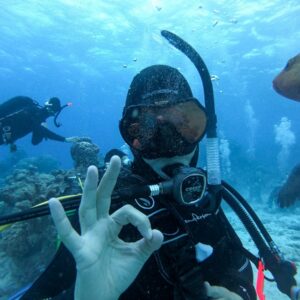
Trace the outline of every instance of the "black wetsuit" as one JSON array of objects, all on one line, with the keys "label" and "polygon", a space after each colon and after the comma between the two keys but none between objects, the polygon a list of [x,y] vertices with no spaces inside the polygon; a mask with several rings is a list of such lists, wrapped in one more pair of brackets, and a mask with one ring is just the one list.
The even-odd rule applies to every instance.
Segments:
[{"label": "black wetsuit", "polygon": [[49,116],[47,110],[29,97],[18,96],[8,100],[0,105],[0,145],[5,144],[13,144],[17,140],[32,132],[32,144],[35,145],[39,144],[44,138],[63,142],[65,141],[65,137],[58,135],[41,125]]},{"label": "black wetsuit", "polygon": [[[141,299],[184,299],[195,300],[208,299],[204,295],[203,282],[208,281],[212,285],[217,285],[225,287],[241,296],[244,300],[255,300],[256,296],[252,281],[252,271],[249,261],[240,251],[241,242],[234,232],[221,209],[215,214],[203,214],[197,207],[177,205],[172,197],[144,198],[129,201],[112,201],[111,212],[128,203],[149,216],[153,228],[161,230],[164,235],[164,245],[151,256],[131,286],[119,298],[124,300]],[[45,298],[70,300],[74,298],[73,293],[76,270],[75,264],[71,255],[65,247],[61,246],[49,267],[32,286],[30,290],[20,299],[25,300],[36,300]],[[149,175],[149,170],[138,169],[136,173],[135,164],[132,165],[133,172],[127,169],[123,170],[118,178],[117,189],[146,183],[154,183],[158,180],[150,176],[146,179],[140,175],[141,173]],[[213,246],[213,254],[202,262],[197,262],[195,249],[198,242]],[[119,236],[126,241],[134,241],[141,237],[133,225],[126,225]],[[78,222],[76,217],[72,224],[78,229]]]}]

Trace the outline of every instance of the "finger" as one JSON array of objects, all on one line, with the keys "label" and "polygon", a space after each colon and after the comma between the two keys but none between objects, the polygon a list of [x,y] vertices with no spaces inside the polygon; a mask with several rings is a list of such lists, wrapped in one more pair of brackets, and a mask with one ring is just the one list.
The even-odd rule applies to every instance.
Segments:
[{"label": "finger", "polygon": [[153,231],[152,229],[152,235],[151,239],[144,238],[136,242],[135,245],[138,250],[138,252],[142,254],[143,255],[142,259],[145,261],[147,260],[152,253],[160,248],[163,242],[163,234],[158,230],[154,229]]},{"label": "finger", "polygon": [[[205,282],[206,294],[207,297],[215,298],[230,299],[234,300],[238,300],[239,299],[232,296],[231,298],[230,294],[231,294],[230,291],[223,287],[219,286],[212,286],[207,282]],[[229,297],[230,295],[230,298],[227,297]]]},{"label": "finger", "polygon": [[107,216],[109,214],[109,210],[111,201],[111,195],[116,183],[118,177],[120,172],[121,165],[121,161],[119,157],[117,156],[113,156],[110,161],[108,168],[102,178],[98,187],[97,194],[97,214],[98,218]]},{"label": "finger", "polygon": [[218,297],[218,298],[222,296],[219,291],[217,287],[212,286],[207,282],[204,283],[206,290],[206,296],[209,297],[215,298]]},{"label": "finger", "polygon": [[84,234],[88,228],[95,224],[97,219],[96,210],[96,199],[98,179],[98,169],[94,166],[90,166],[87,171],[87,175],[84,184],[83,193],[79,209],[79,215],[80,223],[82,234]]},{"label": "finger", "polygon": [[70,251],[73,255],[81,246],[80,239],[80,237],[76,231],[74,230],[67,217],[60,201],[55,198],[51,198],[48,202],[51,214],[53,220],[58,233],[62,241],[65,245]]},{"label": "finger", "polygon": [[119,231],[125,225],[129,224],[129,223],[133,225],[138,229],[142,236],[149,240],[150,239],[152,238],[152,232],[150,222],[147,216],[130,205],[125,205],[116,211],[111,215],[112,219],[119,225]]}]

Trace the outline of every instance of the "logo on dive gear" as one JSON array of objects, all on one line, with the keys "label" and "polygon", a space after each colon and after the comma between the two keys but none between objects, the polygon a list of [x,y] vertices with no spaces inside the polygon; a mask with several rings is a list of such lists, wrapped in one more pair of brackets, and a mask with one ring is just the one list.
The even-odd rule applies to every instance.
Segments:
[{"label": "logo on dive gear", "polygon": [[200,220],[204,220],[208,217],[212,215],[211,213],[210,213],[199,215],[195,213],[193,213],[191,214],[192,218],[190,219],[185,220],[183,221],[187,224],[192,222],[196,222]]},{"label": "logo on dive gear", "polygon": [[153,208],[155,204],[155,202],[154,198],[150,196],[151,197],[143,198],[139,198],[135,199],[136,204],[140,207],[144,209],[148,209],[148,210]]},{"label": "logo on dive gear", "polygon": [[185,191],[188,192],[201,192],[203,188],[201,187],[203,186],[193,186],[185,188]]}]

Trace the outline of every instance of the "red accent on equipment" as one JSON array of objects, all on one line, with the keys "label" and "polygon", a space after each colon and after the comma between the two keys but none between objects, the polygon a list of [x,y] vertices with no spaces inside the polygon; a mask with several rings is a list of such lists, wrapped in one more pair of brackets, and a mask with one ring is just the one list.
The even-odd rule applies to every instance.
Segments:
[{"label": "red accent on equipment", "polygon": [[264,266],[261,260],[259,260],[258,267],[258,271],[256,287],[257,297],[258,295],[259,300],[264,300],[266,299],[264,293]]}]

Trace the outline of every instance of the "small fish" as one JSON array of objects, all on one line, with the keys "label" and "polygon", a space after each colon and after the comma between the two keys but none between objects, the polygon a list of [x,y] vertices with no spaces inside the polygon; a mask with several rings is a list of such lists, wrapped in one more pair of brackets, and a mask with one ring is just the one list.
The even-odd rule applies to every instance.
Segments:
[{"label": "small fish", "polygon": [[300,101],[300,52],[299,54],[289,60],[287,64],[283,70],[274,78],[273,83],[273,87],[276,91],[277,92],[283,96],[296,101]]},{"label": "small fish", "polygon": [[216,75],[211,75],[210,78],[211,76],[211,81],[218,81],[220,78]]},{"label": "small fish", "polygon": [[214,27],[220,22],[217,20],[216,19],[212,25]]},{"label": "small fish", "polygon": [[229,20],[230,23],[237,24],[238,22],[238,20],[233,18]]}]

